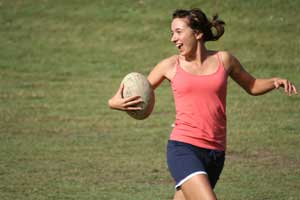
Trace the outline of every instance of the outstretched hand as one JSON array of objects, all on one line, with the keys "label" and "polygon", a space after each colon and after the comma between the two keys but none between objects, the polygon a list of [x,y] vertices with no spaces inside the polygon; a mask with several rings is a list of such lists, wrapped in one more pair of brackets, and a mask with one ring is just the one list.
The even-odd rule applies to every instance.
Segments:
[{"label": "outstretched hand", "polygon": [[124,85],[122,82],[117,92],[108,102],[109,107],[112,109],[120,110],[124,111],[137,110],[141,110],[142,108],[136,105],[138,104],[142,102],[143,102],[140,96],[132,96],[127,98],[123,98],[122,93],[123,93]]},{"label": "outstretched hand", "polygon": [[278,88],[283,87],[286,94],[290,96],[293,94],[298,94],[297,89],[294,84],[292,84],[289,80],[278,78],[277,77],[274,81],[274,86],[276,89],[280,89]]}]

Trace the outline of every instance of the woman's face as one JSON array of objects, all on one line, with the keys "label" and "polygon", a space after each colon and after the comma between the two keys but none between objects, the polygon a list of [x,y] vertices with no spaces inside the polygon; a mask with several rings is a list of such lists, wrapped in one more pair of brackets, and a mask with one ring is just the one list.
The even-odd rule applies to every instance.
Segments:
[{"label": "woman's face", "polygon": [[198,42],[202,34],[197,34],[192,30],[188,24],[188,19],[184,18],[174,18],[172,22],[171,27],[171,31],[172,35],[171,40],[179,50],[181,56],[187,56],[191,55],[196,52]]}]

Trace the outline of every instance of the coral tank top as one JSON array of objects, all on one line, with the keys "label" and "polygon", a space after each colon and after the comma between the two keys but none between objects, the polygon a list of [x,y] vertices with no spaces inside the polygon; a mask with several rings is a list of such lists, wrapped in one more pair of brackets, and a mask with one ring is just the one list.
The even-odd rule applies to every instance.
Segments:
[{"label": "coral tank top", "polygon": [[175,125],[169,139],[172,140],[188,143],[199,147],[216,150],[225,151],[226,149],[226,105],[227,79],[228,75],[225,69],[218,53],[216,55],[218,62],[218,66],[216,72],[206,75],[195,75],[185,71],[180,65],[179,56],[176,63],[176,73],[174,77],[171,81],[171,85],[174,97],[176,112],[176,116]]}]

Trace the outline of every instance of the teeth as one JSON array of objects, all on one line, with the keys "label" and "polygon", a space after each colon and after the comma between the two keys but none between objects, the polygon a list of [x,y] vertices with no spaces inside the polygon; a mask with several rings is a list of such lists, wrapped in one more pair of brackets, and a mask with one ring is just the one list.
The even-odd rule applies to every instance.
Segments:
[{"label": "teeth", "polygon": [[177,49],[178,48],[181,48],[182,46],[182,44],[176,44]]}]

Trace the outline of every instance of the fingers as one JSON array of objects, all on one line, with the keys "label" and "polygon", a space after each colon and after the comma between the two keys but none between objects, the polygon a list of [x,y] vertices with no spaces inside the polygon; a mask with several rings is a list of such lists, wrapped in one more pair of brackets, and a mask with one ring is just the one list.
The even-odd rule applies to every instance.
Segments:
[{"label": "fingers", "polygon": [[293,94],[297,94],[297,90],[295,86],[296,85],[293,85],[290,81],[286,80],[285,88],[285,92],[290,96]]},{"label": "fingers", "polygon": [[292,84],[289,80],[281,79],[277,79],[274,83],[275,88],[278,89],[279,87],[283,87],[286,94],[290,96],[293,94],[298,94],[297,90],[294,84]]},{"label": "fingers", "polygon": [[294,85],[292,85],[292,89],[295,94],[297,95],[298,94],[297,89]]},{"label": "fingers", "polygon": [[291,89],[290,91],[291,87],[290,83],[287,79],[286,81],[285,79],[284,84],[285,93],[290,96],[291,95],[290,93]]},{"label": "fingers", "polygon": [[141,99],[141,96],[132,96],[130,97],[124,98],[124,102],[126,103],[134,100]]},{"label": "fingers", "polygon": [[125,107],[134,106],[143,102],[143,101],[140,97],[139,99],[133,100],[125,103]]},{"label": "fingers", "polygon": [[124,110],[129,111],[138,111],[143,109],[140,107],[128,107]]},{"label": "fingers", "polygon": [[141,110],[142,108],[143,107],[137,105],[143,102],[143,101],[141,97],[139,96],[133,96],[131,97],[125,98],[124,101],[124,108],[125,112],[127,110]]}]

